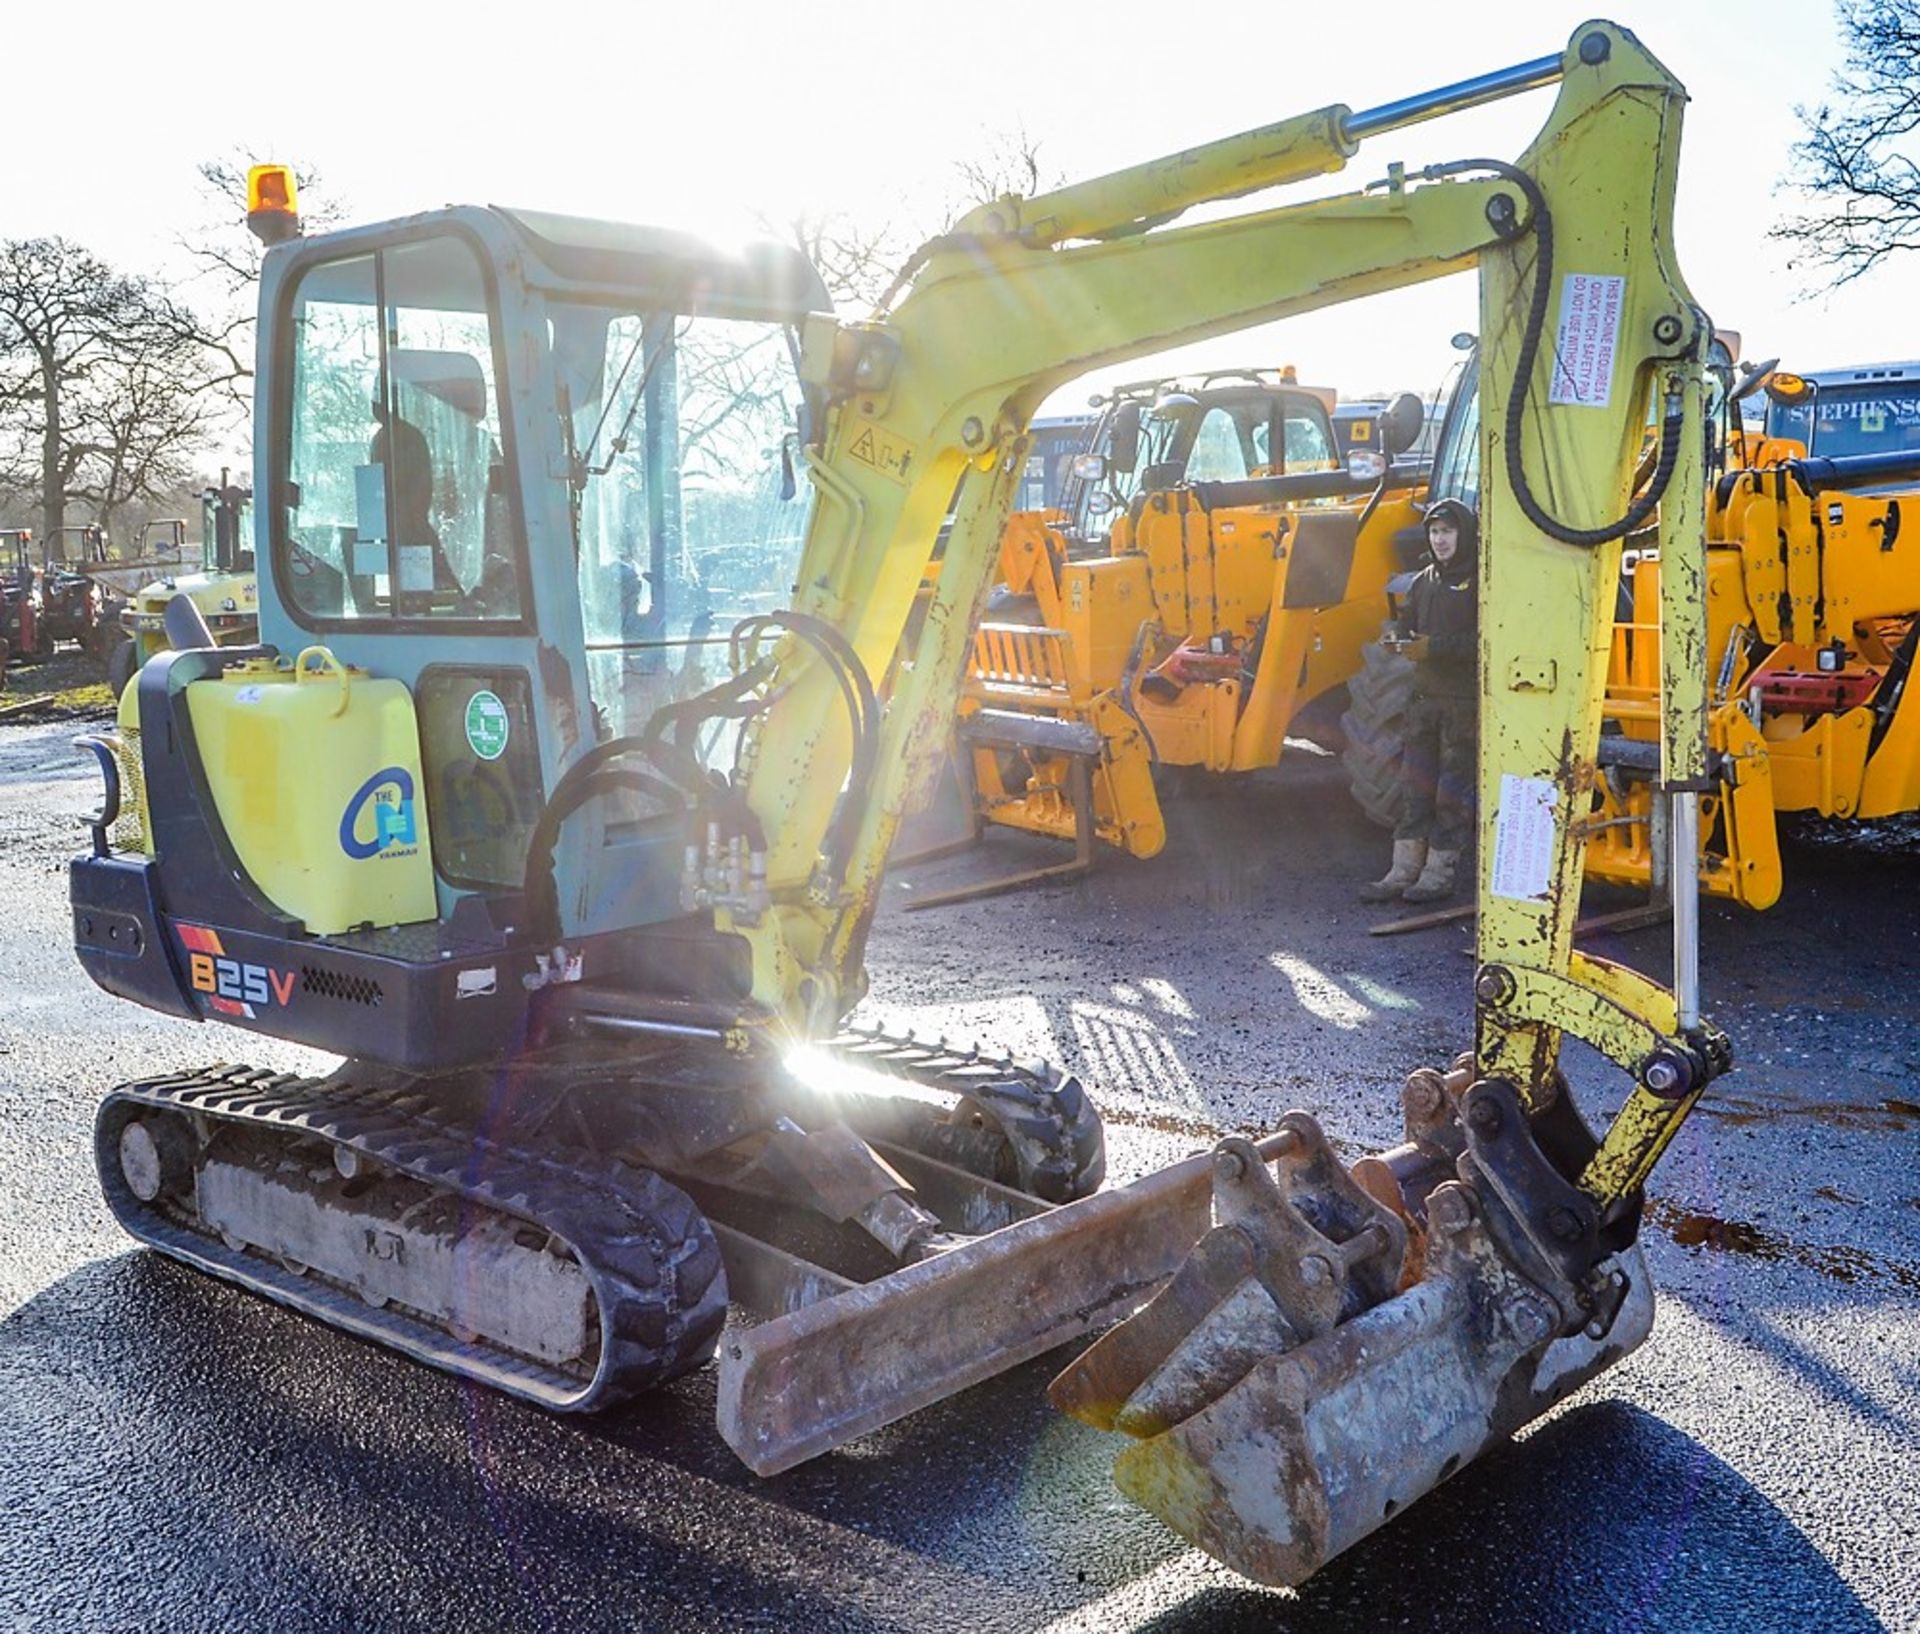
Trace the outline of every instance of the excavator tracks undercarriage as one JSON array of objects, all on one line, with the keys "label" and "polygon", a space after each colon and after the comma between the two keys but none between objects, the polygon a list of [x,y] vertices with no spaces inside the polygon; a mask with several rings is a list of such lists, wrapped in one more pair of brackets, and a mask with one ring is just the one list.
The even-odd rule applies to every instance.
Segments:
[{"label": "excavator tracks undercarriage", "polygon": [[[836,1060],[959,1100],[952,1112],[922,1134],[898,1136],[930,1155],[983,1174],[1049,1203],[1061,1204],[1097,1191],[1105,1175],[1104,1131],[1098,1110],[1078,1078],[1044,1061],[1020,1061],[973,1047],[850,1024],[825,1047]],[[977,1153],[983,1129],[991,1145],[993,1168],[986,1168]]]},{"label": "excavator tracks undercarriage", "polygon": [[[852,1029],[817,1047],[813,1073],[671,1048],[528,1056],[492,1072],[410,1077],[352,1061],[323,1079],[233,1065],[121,1085],[106,1097],[96,1121],[96,1160],[109,1205],[130,1234],[170,1256],[410,1357],[558,1411],[598,1410],[697,1367],[712,1355],[731,1299],[760,1316],[777,1316],[1097,1189],[1105,1168],[1102,1123],[1078,1079],[1046,1065],[873,1029]],[[866,1089],[846,1065],[891,1081]],[[935,1228],[950,1234],[914,1244],[908,1234]]]},{"label": "excavator tracks undercarriage", "polygon": [[714,1233],[690,1198],[657,1174],[563,1147],[539,1152],[454,1120],[420,1093],[359,1077],[351,1066],[324,1080],[234,1066],[126,1084],[109,1093],[96,1120],[96,1158],[105,1195],[126,1230],[165,1254],[430,1365],[558,1410],[590,1411],[684,1373],[710,1356],[726,1314],[726,1286]]}]

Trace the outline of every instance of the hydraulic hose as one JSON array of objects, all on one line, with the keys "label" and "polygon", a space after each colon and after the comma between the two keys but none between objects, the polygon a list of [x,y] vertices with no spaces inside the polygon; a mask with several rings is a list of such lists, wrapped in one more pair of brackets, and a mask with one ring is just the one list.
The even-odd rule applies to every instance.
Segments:
[{"label": "hydraulic hose", "polygon": [[853,646],[839,629],[819,618],[792,610],[783,610],[742,620],[733,633],[733,650],[736,664],[743,647],[756,640],[763,628],[784,629],[815,650],[839,685],[849,714],[854,741],[847,788],[835,811],[821,845],[829,876],[838,883],[857,832],[878,765],[880,712],[871,679]]},{"label": "hydraulic hose", "polygon": [[[1530,210],[1528,223],[1538,241],[1535,269],[1513,386],[1507,401],[1503,433],[1506,476],[1524,515],[1535,528],[1561,543],[1591,548],[1619,539],[1639,528],[1658,506],[1670,482],[1679,451],[1683,415],[1676,400],[1670,400],[1663,421],[1655,468],[1646,487],[1616,522],[1597,528],[1574,528],[1555,517],[1536,499],[1525,471],[1521,442],[1527,395],[1533,379],[1551,295],[1554,254],[1553,219],[1543,193],[1530,174],[1503,161],[1479,159],[1431,167],[1422,174],[1429,180],[1482,170],[1512,182],[1525,196]],[[1689,357],[1697,346],[1703,324],[1695,312],[1695,332],[1673,361]]]},{"label": "hydraulic hose", "polygon": [[[771,659],[751,659],[750,648],[765,629],[787,630],[821,657],[842,693],[855,737],[847,796],[836,813],[824,848],[835,868],[841,864],[878,760],[879,707],[871,682],[853,647],[838,630],[815,617],[788,610],[742,619],[731,632],[730,657],[738,673],[703,693],[662,706],[651,714],[642,732],[597,745],[567,769],[547,801],[530,837],[524,886],[536,935],[548,941],[559,938],[559,913],[554,878],[554,854],[560,829],[568,817],[599,795],[627,789],[661,800],[685,816],[705,805],[726,835],[741,834],[755,852],[766,848],[764,827],[739,788],[705,766],[685,736],[707,720],[746,720],[768,708],[771,699],[754,691],[773,676]],[[667,776],[612,764],[630,755],[652,760]]]},{"label": "hydraulic hose", "polygon": [[642,739],[626,737],[596,746],[565,772],[539,815],[529,840],[523,883],[532,929],[537,940],[551,944],[560,938],[559,914],[554,865],[557,840],[564,822],[585,803],[605,793],[626,789],[658,799],[685,815],[689,808],[684,793],[672,783],[636,768],[616,768],[609,763],[623,756],[646,751]]}]

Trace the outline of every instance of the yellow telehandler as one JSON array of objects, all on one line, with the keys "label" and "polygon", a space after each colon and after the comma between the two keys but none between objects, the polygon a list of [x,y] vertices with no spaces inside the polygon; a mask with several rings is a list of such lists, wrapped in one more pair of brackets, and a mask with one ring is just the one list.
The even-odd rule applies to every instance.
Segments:
[{"label": "yellow telehandler", "polygon": [[[1158,854],[1167,839],[1155,772],[1170,766],[1233,774],[1273,766],[1305,709],[1343,684],[1387,612],[1387,584],[1405,565],[1396,546],[1423,470],[1379,459],[1361,476],[1336,459],[1330,393],[1310,390],[1265,370],[1123,387],[1112,396],[1063,513],[1016,512],[1000,542],[1000,581],[974,636],[956,732],[969,751],[978,813],[984,821],[1077,841],[1084,857],[1093,837],[1143,859]],[[1377,420],[1389,456],[1418,439],[1424,411],[1410,394]],[[922,907],[983,891],[975,885],[914,902]]]},{"label": "yellow telehandler", "polygon": [[[1621,540],[1659,505],[1663,649],[1660,783],[1683,846],[1707,782],[1701,492],[1707,323],[1671,259],[1683,89],[1628,31],[1595,21],[1556,54],[1365,112],[1335,105],[1043,196],[996,200],[920,250],[872,318],[834,319],[813,269],[780,248],[724,256],[678,234],[520,210],[459,207],[303,240],[281,223],[263,269],[255,483],[261,644],[222,650],[177,601],[171,647],[142,666],[97,753],[108,795],[69,880],[78,957],[102,987],[164,1012],[334,1049],[349,1059],[321,1080],[234,1067],[133,1081],[108,1092],[95,1126],[98,1175],[115,1215],[156,1250],[451,1372],[562,1410],[598,1407],[718,1356],[720,1431],[756,1472],[779,1471],[1133,1311],[1055,1387],[1068,1410],[1137,1437],[1116,1478],[1182,1533],[1263,1582],[1296,1582],[1645,1338],[1654,1296],[1636,1241],[1642,1182],[1729,1050],[1699,1010],[1691,894],[1677,881],[1675,990],[1571,948]],[[1485,408],[1481,908],[1470,1057],[1406,1079],[1407,1144],[1348,1171],[1307,1115],[1107,1191],[1098,1118],[1077,1082],[1043,1067],[846,1029],[893,830],[942,754],[1037,404],[1085,369],[1471,268],[1479,272]],[[1542,133],[1520,158],[1387,167],[1376,186],[1179,224],[1183,210],[1342,171],[1364,143],[1468,105],[1558,84]],[[1589,1042],[1631,1080],[1612,1122],[1590,1132],[1556,1066],[1563,1036]],[[910,644],[899,648],[958,485],[941,574]],[[853,1093],[848,1057],[913,1080],[911,1095]],[[1658,458],[1635,484],[1648,402],[1659,404]]]},{"label": "yellow telehandler", "polygon": [[[1776,360],[1736,370],[1732,348],[1710,348],[1715,426],[1706,471],[1709,751],[1714,787],[1704,795],[1697,862],[1701,889],[1758,910],[1774,905],[1784,886],[1778,819],[1790,813],[1850,821],[1906,815],[1920,809],[1920,696],[1907,693],[1920,607],[1920,386],[1899,364],[1803,376],[1780,372]],[[1655,796],[1660,678],[1660,555],[1651,523],[1631,539],[1611,643],[1594,812],[1586,823],[1589,877],[1658,894],[1670,877],[1673,853],[1662,803]],[[1379,820],[1390,822],[1398,753],[1396,712],[1407,694],[1406,666],[1370,646],[1362,673],[1352,679],[1346,757],[1354,799]],[[1474,365],[1471,359],[1436,453],[1434,488],[1472,500],[1480,485]],[[1764,390],[1769,400],[1764,426],[1744,428],[1736,418],[1741,400]]]},{"label": "yellow telehandler", "polygon": [[[1712,480],[1706,502],[1707,664],[1713,680],[1708,729],[1714,789],[1704,800],[1698,862],[1701,888],[1758,910],[1774,905],[1784,885],[1778,818],[1785,813],[1852,821],[1920,812],[1920,692],[1908,687],[1920,634],[1920,418],[1900,382],[1840,380],[1833,404],[1812,412],[1820,387],[1804,376],[1774,375],[1768,428],[1799,433],[1727,440],[1745,454]],[[1641,552],[1631,573],[1631,615],[1614,630],[1599,786],[1604,801],[1590,822],[1592,874],[1616,883],[1659,887],[1674,853],[1650,785],[1655,775],[1662,563],[1658,550]],[[1805,441],[1827,427],[1834,454],[1808,455]]]}]

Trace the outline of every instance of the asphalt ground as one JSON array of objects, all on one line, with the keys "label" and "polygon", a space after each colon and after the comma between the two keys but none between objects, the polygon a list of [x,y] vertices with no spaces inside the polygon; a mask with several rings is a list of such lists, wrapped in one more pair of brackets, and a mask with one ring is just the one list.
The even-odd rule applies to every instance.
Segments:
[{"label": "asphalt ground", "polygon": [[[1702,965],[1710,1012],[1736,1037],[1741,1069],[1715,1086],[1658,1171],[1644,1242],[1662,1296],[1653,1339],[1512,1445],[1485,1457],[1292,1594],[1256,1590],[1176,1540],[1109,1486],[1110,1439],[1051,1415],[1041,1392],[1060,1356],[1045,1358],[784,1477],[759,1482],[733,1460],[713,1430],[710,1374],[593,1422],[560,1419],[447,1380],[135,1249],[111,1222],[91,1176],[90,1119],[102,1089],[126,1077],[234,1058],[312,1071],[324,1057],[146,1014],[94,991],[71,957],[63,875],[97,784],[57,722],[0,731],[0,1629],[47,1630],[602,1630],[1311,1631],[1920,1630],[1920,1392],[1920,844],[1897,832],[1792,851],[1786,902],[1764,917],[1708,905]],[[1464,929],[1376,940],[1351,890],[1384,864],[1385,843],[1346,803],[1334,765],[1302,752],[1269,777],[1170,807],[1170,848],[1146,865],[1111,860],[1083,883],[917,915],[897,911],[904,895],[1036,860],[1036,845],[1008,836],[895,883],[872,940],[869,1018],[1054,1055],[1097,1086],[1118,1180],[1303,1105],[1352,1153],[1397,1139],[1397,1084],[1412,1065],[1444,1063],[1463,1042],[1471,966]],[[1579,1099],[1596,1116],[1618,1104],[1619,1079],[1586,1057],[1570,1063]],[[1662,929],[1592,944],[1658,973],[1667,963]]]}]

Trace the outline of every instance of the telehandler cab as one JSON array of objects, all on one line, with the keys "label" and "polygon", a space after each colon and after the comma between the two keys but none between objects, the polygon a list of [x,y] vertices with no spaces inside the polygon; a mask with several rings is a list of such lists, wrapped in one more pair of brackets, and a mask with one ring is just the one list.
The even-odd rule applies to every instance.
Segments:
[{"label": "telehandler cab", "polygon": [[[449,1370],[563,1409],[598,1406],[718,1355],[721,1433],[757,1472],[781,1470],[1143,1305],[1055,1385],[1067,1410],[1139,1438],[1116,1466],[1122,1488],[1243,1573],[1294,1583],[1645,1338],[1653,1295],[1636,1241],[1642,1182],[1729,1049],[1699,1014],[1691,895],[1676,892],[1676,991],[1571,947],[1621,539],[1662,501],[1662,789],[1688,845],[1704,774],[1700,503],[1706,322],[1671,260],[1683,90],[1625,29],[1593,22],[1561,53],[1363,113],[1337,105],[1040,197],[987,204],[919,251],[873,318],[836,321],[813,269],[782,249],[726,258],[678,234],[516,211],[464,207],[278,245],[264,261],[256,474],[261,646],[221,651],[178,602],[174,647],[143,666],[98,754],[109,795],[70,881],[78,955],[103,987],[163,1011],[320,1045],[350,1058],[321,1081],[237,1068],[122,1084],[98,1115],[98,1172],[118,1218],[160,1251]],[[1472,1056],[1406,1080],[1407,1144],[1347,1171],[1306,1114],[1104,1193],[1099,1121],[1073,1079],[980,1054],[844,1032],[895,824],[943,750],[1036,405],[1085,369],[1477,266],[1484,352],[1482,828]],[[1523,157],[1399,168],[1365,190],[1174,226],[1184,208],[1342,171],[1362,142],[1467,105],[1558,82],[1552,115]],[[1589,1042],[1632,1079],[1616,1118],[1590,1133],[1556,1064],[1563,1034]],[[841,1090],[846,1056],[899,1070],[914,1093],[885,1099]],[[911,645],[892,661],[958,483],[942,573]],[[1635,491],[1648,401],[1660,404],[1658,459]],[[729,1300],[767,1318],[720,1331]]]}]

